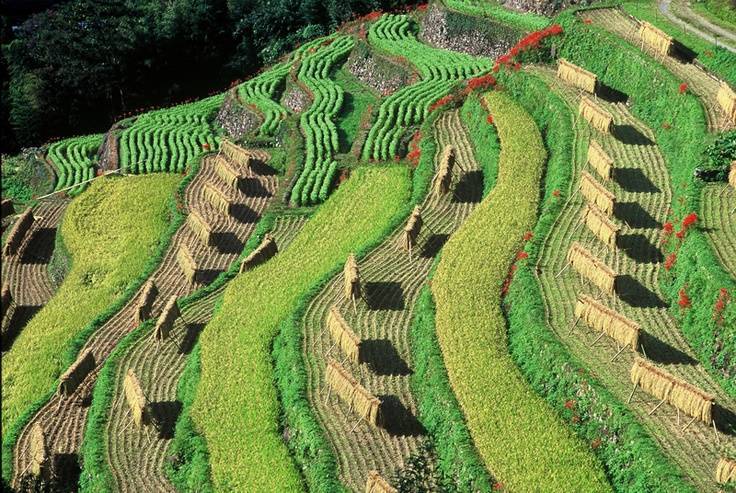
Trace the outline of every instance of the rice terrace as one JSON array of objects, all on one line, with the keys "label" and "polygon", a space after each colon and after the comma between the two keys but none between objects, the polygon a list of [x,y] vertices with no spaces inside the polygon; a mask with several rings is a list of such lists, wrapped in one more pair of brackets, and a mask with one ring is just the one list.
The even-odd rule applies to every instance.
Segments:
[{"label": "rice terrace", "polygon": [[10,0],[2,11],[2,488],[9,492],[357,492],[361,493],[620,492],[736,492],[736,2],[729,0],[349,0],[343,2],[307,0]]}]

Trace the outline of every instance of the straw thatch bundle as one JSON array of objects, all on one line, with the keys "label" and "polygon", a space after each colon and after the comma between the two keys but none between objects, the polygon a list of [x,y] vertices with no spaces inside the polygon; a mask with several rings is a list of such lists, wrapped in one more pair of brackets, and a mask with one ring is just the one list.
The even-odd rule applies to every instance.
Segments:
[{"label": "straw thatch bundle", "polygon": [[581,174],[580,190],[584,197],[591,203],[595,205],[604,213],[608,215],[613,215],[615,204],[615,195],[609,191],[589,173],[584,170]]},{"label": "straw thatch bundle", "polygon": [[583,210],[581,219],[590,231],[595,235],[606,245],[611,248],[616,248],[617,244],[617,236],[621,228],[614,223],[606,216],[594,205],[588,204]]},{"label": "straw thatch bundle", "polygon": [[239,170],[228,160],[220,156],[218,156],[215,162],[215,173],[227,184],[233,188],[238,188],[241,182],[247,178],[247,175]]},{"label": "straw thatch bundle", "polygon": [[423,220],[421,216],[421,208],[418,204],[414,209],[404,229],[403,242],[404,249],[411,251],[416,245],[419,234],[423,225]]},{"label": "straw thatch bundle", "polygon": [[36,476],[47,476],[49,472],[50,456],[48,444],[46,437],[45,431],[40,423],[36,422],[32,427],[30,433],[30,464],[29,468],[31,473]]},{"label": "straw thatch bundle", "polygon": [[733,161],[731,165],[730,171],[728,177],[728,181],[731,186],[736,189],[736,161]]},{"label": "straw thatch bundle", "polygon": [[227,194],[212,184],[210,183],[205,183],[202,190],[203,195],[208,202],[216,209],[226,215],[230,215],[232,206],[231,201]]},{"label": "straw thatch bundle", "polygon": [[333,306],[328,315],[327,322],[329,330],[334,341],[340,348],[349,360],[356,364],[362,363],[361,356],[361,340],[353,331],[338,310],[336,306]]},{"label": "straw thatch bundle", "polygon": [[630,373],[632,383],[639,386],[646,392],[661,400],[670,404],[690,416],[700,420],[709,425],[712,423],[712,408],[714,397],[704,392],[700,389],[676,377],[642,358],[636,357]]},{"label": "straw thatch bundle", "polygon": [[326,368],[325,378],[328,385],[349,407],[354,412],[374,426],[379,426],[381,410],[381,401],[369,392],[352,377],[347,370],[334,360],[330,360]]},{"label": "straw thatch bundle", "polygon": [[617,275],[613,269],[595,257],[590,252],[577,242],[574,242],[571,246],[567,256],[568,263],[583,276],[587,278],[600,289],[606,293],[611,294],[615,294],[616,279]]},{"label": "straw thatch bundle", "polygon": [[81,383],[86,377],[96,366],[94,356],[91,349],[86,349],[78,358],[60,377],[59,392],[62,396],[71,396]]},{"label": "straw thatch bundle", "polygon": [[152,316],[152,310],[153,304],[158,294],[158,290],[153,280],[151,278],[145,285],[136,306],[135,313],[135,322],[136,326],[139,325]]},{"label": "straw thatch bundle", "polygon": [[672,52],[673,46],[673,38],[660,29],[645,21],[641,21],[639,30],[639,34],[643,44],[645,44],[652,48],[656,53],[666,57]]},{"label": "straw thatch bundle", "polygon": [[717,483],[721,484],[725,484],[729,482],[736,482],[736,460],[727,458],[721,458],[717,464],[715,478]]},{"label": "straw thatch bundle", "polygon": [[592,329],[605,334],[623,346],[629,346],[635,353],[638,349],[639,345],[640,326],[637,323],[619,314],[587,295],[579,295],[575,309],[575,317],[582,320]]},{"label": "straw thatch bundle", "polygon": [[612,176],[614,161],[603,149],[601,145],[595,140],[591,140],[590,143],[588,153],[588,161],[600,176],[603,180],[610,180]]},{"label": "straw thatch bundle", "polygon": [[213,243],[212,227],[207,222],[196,210],[191,210],[188,215],[187,220],[187,225],[194,234],[204,245],[208,246]]},{"label": "straw thatch bundle", "polygon": [[344,289],[346,298],[355,300],[361,297],[361,285],[359,269],[354,254],[351,253],[346,262],[344,268]]},{"label": "straw thatch bundle", "polygon": [[236,164],[249,167],[252,156],[249,151],[241,147],[226,139],[222,139],[220,146],[221,152]]},{"label": "straw thatch bundle", "polygon": [[148,416],[146,411],[147,405],[147,400],[144,394],[139,380],[132,369],[128,369],[124,381],[124,392],[126,399],[131,411],[134,423],[139,427],[143,424],[148,424]]},{"label": "straw thatch bundle", "polygon": [[9,285],[4,283],[2,286],[2,290],[0,296],[0,301],[2,312],[2,317],[4,318],[9,309],[11,305],[13,300],[11,291]]},{"label": "straw thatch bundle", "polygon": [[179,266],[185,277],[190,284],[195,284],[197,277],[197,265],[189,249],[186,244],[182,244],[176,254],[176,259]]},{"label": "straw thatch bundle", "polygon": [[173,328],[176,319],[180,317],[180,311],[177,304],[177,296],[171,296],[167,302],[161,314],[156,322],[154,336],[157,341],[163,341],[168,339],[170,333]]},{"label": "straw thatch bundle", "polygon": [[722,81],[719,86],[719,90],[717,94],[717,101],[730,120],[736,121],[736,93],[727,83]]},{"label": "straw thatch bundle", "polygon": [[579,115],[589,122],[593,128],[605,134],[609,134],[613,127],[613,118],[610,113],[588,98],[584,96],[581,100],[579,107]]},{"label": "straw thatch bundle", "polygon": [[390,485],[377,471],[371,470],[368,474],[365,491],[365,493],[398,493],[398,490]]},{"label": "straw thatch bundle", "polygon": [[7,238],[3,251],[3,256],[11,256],[17,254],[27,234],[33,226],[34,218],[31,208],[29,207],[19,217],[14,224]]},{"label": "straw thatch bundle", "polygon": [[275,239],[270,234],[266,234],[261,244],[242,261],[239,272],[242,273],[263,263],[278,253],[278,248]]},{"label": "straw thatch bundle", "polygon": [[3,199],[0,203],[0,218],[3,219],[8,216],[13,215],[15,212],[13,204],[12,199],[8,198],[9,199]]},{"label": "straw thatch bundle", "polygon": [[597,86],[597,76],[593,73],[571,63],[564,59],[560,58],[558,61],[558,67],[557,76],[562,80],[576,87],[592,94],[595,93]]},{"label": "straw thatch bundle", "polygon": [[454,146],[448,144],[443,150],[440,159],[439,169],[435,178],[435,184],[434,188],[437,195],[443,195],[449,192],[452,181],[452,175],[454,167],[456,163],[457,152]]}]

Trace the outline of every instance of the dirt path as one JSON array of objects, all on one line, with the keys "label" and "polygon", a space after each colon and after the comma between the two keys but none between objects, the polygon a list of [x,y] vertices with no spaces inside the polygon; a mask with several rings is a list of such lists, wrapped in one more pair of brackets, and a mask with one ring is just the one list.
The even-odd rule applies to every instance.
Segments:
[{"label": "dirt path", "polygon": [[[616,179],[606,185],[619,202],[614,219],[623,229],[617,252],[607,249],[585,228],[578,228],[580,215],[585,200],[578,194],[564,209],[546,240],[538,266],[540,282],[543,290],[549,323],[557,335],[584,364],[622,403],[627,401],[631,388],[629,376],[633,355],[627,350],[612,362],[617,347],[610,339],[604,338],[594,347],[589,347],[596,335],[581,323],[574,332],[569,330],[575,319],[573,311],[577,294],[587,293],[601,300],[606,305],[640,323],[644,332],[641,341],[647,356],[661,367],[716,396],[717,408],[713,414],[722,431],[727,423],[736,423],[736,404],[698,361],[685,339],[659,289],[658,280],[663,259],[658,246],[662,224],[666,221],[672,198],[670,179],[664,158],[655,142],[654,134],[631,114],[625,105],[607,103],[598,99],[613,115],[616,125],[627,130],[625,137],[616,138],[595,133],[580,120],[576,128],[574,171],[574,188],[578,184],[581,170],[592,172],[586,165],[588,143],[594,137],[614,159],[617,169]],[[645,393],[637,391],[629,407],[671,458],[700,491],[718,491],[713,478],[716,463],[725,445],[736,446],[736,435],[720,433],[716,442],[713,429],[701,423],[695,423],[683,433],[675,409],[664,405],[653,416],[648,414],[657,402]],[[621,295],[612,298],[586,283],[571,268],[558,277],[566,264],[566,253],[573,241],[581,242],[622,276]],[[535,69],[565,100],[574,112],[579,102],[577,92],[559,82],[550,69]]]},{"label": "dirt path", "polygon": [[[332,280],[310,304],[303,319],[303,348],[308,377],[308,399],[336,454],[341,481],[353,491],[363,492],[368,471],[375,468],[387,478],[416,450],[424,431],[417,419],[416,402],[411,392],[410,379],[412,365],[409,332],[415,303],[436,255],[446,239],[463,221],[482,197],[482,176],[457,110],[444,114],[438,121],[434,130],[440,152],[448,143],[459,149],[458,164],[465,170],[454,199],[430,197],[422,204],[426,236],[411,259],[399,244],[404,225],[359,263],[366,298],[358,303],[357,314],[343,295],[343,278],[341,274]],[[358,418],[334,394],[326,401],[327,389],[324,378],[327,355],[340,361],[343,357],[338,348],[334,348],[330,334],[324,330],[327,314],[333,305],[337,306],[357,335],[366,341],[370,362],[357,366],[347,361],[343,363],[361,384],[388,403],[390,424],[386,430],[375,428],[363,422],[355,426]]]},{"label": "dirt path", "polygon": [[2,258],[2,282],[9,285],[14,303],[8,311],[7,317],[3,317],[2,335],[3,333],[2,350],[7,350],[18,333],[26,324],[52,297],[56,289],[49,276],[48,265],[54,251],[56,235],[64,213],[70,201],[63,198],[50,198],[38,204],[33,211],[35,219],[32,228],[27,234],[24,242],[15,256]]},{"label": "dirt path", "polygon": [[733,53],[736,53],[736,34],[711,22],[700,14],[689,7],[687,3],[680,0],[658,0],[658,7],[660,12],[671,21],[687,31],[689,31],[708,42],[723,48]]},{"label": "dirt path", "polygon": [[[201,281],[206,284],[212,281],[238,257],[245,242],[252,232],[259,217],[276,192],[276,175],[255,175],[243,191],[232,190],[232,197],[236,203],[233,216],[225,216],[211,206],[203,194],[203,184],[208,183],[218,184],[222,189],[228,189],[215,172],[214,157],[203,159],[201,169],[185,192],[185,202],[191,210],[196,210],[205,218],[218,234],[218,247],[204,246],[185,224],[176,233],[161,264],[152,277],[159,291],[159,295],[154,304],[153,313],[157,315],[170,296],[186,296],[199,288],[187,281],[177,264],[176,254],[181,244],[187,245],[203,273]],[[85,379],[72,396],[62,398],[57,392],[51,399],[30,421],[21,434],[15,448],[14,461],[14,480],[15,484],[28,466],[30,430],[33,424],[40,422],[46,432],[51,453],[65,455],[70,464],[75,464],[81,444],[92,391],[101,365],[124,336],[134,329],[133,318],[140,291],[124,308],[93,334],[81,350],[91,349],[97,366]]]}]

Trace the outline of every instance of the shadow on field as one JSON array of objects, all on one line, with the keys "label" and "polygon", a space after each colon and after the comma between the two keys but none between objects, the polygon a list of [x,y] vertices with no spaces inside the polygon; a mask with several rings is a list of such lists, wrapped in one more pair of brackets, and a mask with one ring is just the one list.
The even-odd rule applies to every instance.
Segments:
[{"label": "shadow on field", "polygon": [[599,82],[596,88],[596,96],[608,102],[613,103],[624,103],[628,101],[628,95],[621,91],[615,89],[602,83]]},{"label": "shadow on field", "polygon": [[248,177],[238,183],[238,188],[242,193],[248,197],[269,197],[272,195],[270,191],[262,185],[262,183],[256,178]]},{"label": "shadow on field", "polygon": [[658,295],[644,286],[636,279],[629,275],[621,275],[616,278],[616,292],[621,300],[633,307],[642,308],[667,308],[668,306]]},{"label": "shadow on field", "polygon": [[409,375],[412,373],[410,368],[401,356],[396,350],[391,341],[387,339],[370,339],[361,341],[361,358],[364,354],[365,361],[376,375]]},{"label": "shadow on field", "polygon": [[366,301],[371,310],[403,310],[405,306],[403,289],[400,283],[391,281],[383,281],[379,282],[365,282],[365,293]]},{"label": "shadow on field", "polygon": [[614,216],[625,223],[632,228],[644,228],[659,229],[663,225],[653,217],[637,202],[625,202],[615,204],[614,211]]},{"label": "shadow on field", "polygon": [[267,164],[259,160],[252,160],[250,166],[251,170],[256,174],[264,176],[273,176],[277,174],[276,170]]},{"label": "shadow on field", "polygon": [[35,231],[33,235],[28,241],[24,247],[20,262],[23,264],[47,264],[52,257],[55,245],[56,228],[42,228]]},{"label": "shadow on field", "polygon": [[9,350],[20,331],[33,317],[42,307],[40,306],[19,306],[17,305],[12,308],[12,314],[7,324],[2,333],[2,339],[1,343],[3,352]]},{"label": "shadow on field", "polygon": [[424,245],[421,252],[421,256],[424,258],[433,258],[437,255],[444,245],[449,238],[449,234],[431,234]]},{"label": "shadow on field", "polygon": [[189,354],[192,350],[200,334],[204,328],[206,324],[200,323],[198,324],[186,324],[185,329],[184,335],[181,342],[179,346],[179,354]]},{"label": "shadow on field", "polygon": [[649,146],[654,145],[654,142],[643,134],[635,127],[627,124],[621,125],[616,124],[613,128],[612,133],[613,136],[622,143],[628,145],[632,145]]},{"label": "shadow on field", "polygon": [[717,402],[713,406],[713,417],[719,430],[723,433],[732,437],[736,437],[736,414],[733,412],[723,407]]},{"label": "shadow on field", "polygon": [[698,363],[697,361],[687,354],[662,341],[653,335],[646,331],[641,331],[640,342],[648,358],[657,363],[664,364],[671,364],[694,365]]},{"label": "shadow on field", "polygon": [[200,270],[196,270],[195,281],[200,284],[209,284],[213,282],[219,275],[219,274],[224,271],[215,269],[204,269]]},{"label": "shadow on field", "polygon": [[246,205],[237,203],[230,206],[230,213],[231,217],[241,223],[254,223],[258,221],[259,217],[258,213]]},{"label": "shadow on field", "polygon": [[617,236],[617,246],[626,253],[627,256],[638,263],[657,263],[662,262],[664,258],[660,249],[650,243],[646,236],[642,234],[626,234]]},{"label": "shadow on field", "polygon": [[378,397],[382,401],[381,408],[381,416],[383,427],[390,435],[397,436],[418,436],[426,434],[426,430],[416,417],[404,405],[395,395],[383,395]]},{"label": "shadow on field", "polygon": [[53,456],[53,463],[52,468],[56,477],[54,492],[72,492],[77,491],[81,470],[78,455],[73,453],[58,453]]},{"label": "shadow on field", "polygon": [[673,39],[673,49],[672,56],[677,59],[684,63],[693,63],[697,57],[697,53],[693,50],[683,44],[679,41]]},{"label": "shadow on field", "polygon": [[233,232],[212,232],[212,240],[218,252],[225,254],[239,254],[243,249],[244,244]]},{"label": "shadow on field", "polygon": [[483,192],[483,175],[481,170],[473,170],[463,174],[455,188],[452,202],[460,203],[478,203],[482,200]]},{"label": "shadow on field", "polygon": [[615,168],[614,177],[617,182],[625,191],[635,193],[657,193],[661,190],[638,168]]},{"label": "shadow on field", "polygon": [[159,435],[159,439],[173,439],[176,422],[182,409],[182,403],[179,401],[159,401],[149,403],[149,409],[152,421]]}]

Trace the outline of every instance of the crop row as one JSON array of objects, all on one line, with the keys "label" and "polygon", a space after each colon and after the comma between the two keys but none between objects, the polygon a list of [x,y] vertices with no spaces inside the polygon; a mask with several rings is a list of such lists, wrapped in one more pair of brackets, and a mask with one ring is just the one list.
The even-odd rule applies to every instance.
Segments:
[{"label": "crop row", "polygon": [[311,92],[313,100],[312,105],[300,116],[300,127],[305,139],[305,149],[304,166],[294,185],[291,196],[291,204],[296,205],[312,204],[326,200],[333,180],[337,165],[333,158],[333,153],[339,150],[338,132],[334,120],[343,103],[344,91],[341,87],[329,79],[332,68],[349,53],[354,44],[353,38],[346,36],[336,38],[327,40],[327,44],[316,49],[314,53],[307,54],[301,63],[298,78]]},{"label": "crop row", "polygon": [[510,490],[534,491],[543,483],[551,491],[609,491],[609,487],[602,469],[593,456],[528,384],[508,353],[507,326],[501,307],[502,288],[515,256],[522,245],[522,238],[535,222],[540,184],[546,154],[540,133],[531,117],[519,106],[501,93],[490,93],[486,98],[497,126],[501,144],[499,172],[496,185],[489,195],[446,245],[432,285],[436,301],[436,329],[453,389],[465,414],[472,437],[481,457],[497,480]]},{"label": "crop row", "polygon": [[182,105],[167,109],[154,111],[140,116],[120,134],[120,166],[132,173],[171,172],[181,172],[189,161],[202,152],[203,147],[215,148],[220,141],[211,122],[213,113],[218,109],[223,100],[223,95],[218,95],[194,103]]},{"label": "crop row", "polygon": [[416,24],[406,15],[385,15],[371,27],[368,36],[369,43],[376,48],[394,55],[410,60],[420,72],[422,80],[414,84],[407,86],[386,98],[379,108],[377,118],[368,135],[363,151],[363,159],[388,160],[398,155],[400,139],[409,126],[421,123],[427,116],[433,104],[449,93],[453,85],[459,81],[480,75],[490,70],[492,65],[491,60],[448,51],[431,47],[418,41],[416,37]]},{"label": "crop row", "polygon": [[[97,134],[66,139],[50,145],[48,151],[47,157],[52,162],[56,169],[58,177],[55,190],[60,190],[90,179],[94,177],[95,154],[102,142],[103,134]],[[77,186],[68,192],[72,195],[76,194],[84,190],[84,186]]]},{"label": "crop row", "polygon": [[444,0],[444,4],[451,9],[475,16],[493,17],[493,19],[510,26],[528,31],[533,31],[542,29],[549,24],[549,19],[543,16],[524,12],[525,13],[518,12],[505,8],[497,2],[491,2],[484,0]]},{"label": "crop row", "polygon": [[241,85],[238,90],[241,98],[248,103],[256,106],[263,116],[263,120],[260,130],[261,135],[273,135],[277,128],[281,120],[287,116],[287,112],[285,108],[274,100],[278,91],[288,74],[291,67],[291,62],[285,62],[275,65],[267,71]]}]

